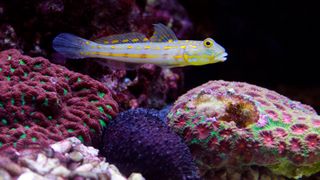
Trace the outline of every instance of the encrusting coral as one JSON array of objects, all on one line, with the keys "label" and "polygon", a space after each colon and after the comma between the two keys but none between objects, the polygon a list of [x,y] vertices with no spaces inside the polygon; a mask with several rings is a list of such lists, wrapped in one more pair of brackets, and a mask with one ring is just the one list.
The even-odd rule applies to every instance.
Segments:
[{"label": "encrusting coral", "polygon": [[286,176],[292,178],[298,178],[304,176],[309,176],[320,171],[320,118],[315,111],[311,107],[289,99],[273,91],[267,89],[241,82],[211,81],[191,90],[177,100],[168,115],[169,125],[182,136],[191,149],[191,151],[199,166],[203,174],[211,170],[218,170],[225,167],[238,169],[243,167],[254,166],[259,166],[266,167],[274,173]]},{"label": "encrusting coral", "polygon": [[183,143],[182,139],[171,130],[160,118],[159,111],[139,108],[138,109],[126,111],[119,114],[113,121],[109,123],[104,133],[102,142],[101,152],[109,162],[115,164],[126,176],[134,172],[140,172],[146,179],[159,180],[169,179],[176,180],[191,180],[200,179],[199,177],[198,170],[194,163],[190,152],[187,146]]},{"label": "encrusting coral", "polygon": [[108,122],[118,112],[118,106],[111,96],[111,92],[102,84],[85,75],[73,72],[61,66],[52,64],[47,60],[41,57],[35,58],[21,55],[18,50],[8,50],[0,53],[0,149],[13,148],[18,149],[23,149],[27,146],[40,145],[51,143],[74,135],[88,145],[95,145],[100,143],[96,140],[102,133],[102,129]]}]

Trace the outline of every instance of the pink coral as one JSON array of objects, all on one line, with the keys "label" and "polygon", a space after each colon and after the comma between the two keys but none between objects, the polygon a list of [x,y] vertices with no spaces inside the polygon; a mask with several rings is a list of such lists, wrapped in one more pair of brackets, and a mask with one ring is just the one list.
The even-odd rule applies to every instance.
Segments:
[{"label": "pink coral", "polygon": [[86,144],[90,145],[100,143],[95,139],[100,136],[102,132],[102,127],[106,125],[111,118],[116,115],[118,108],[118,104],[112,99],[110,90],[99,82],[94,80],[87,76],[72,72],[61,66],[52,64],[47,60],[43,58],[33,58],[21,55],[16,49],[0,52],[0,149],[11,148],[21,149],[31,145],[38,145],[50,143],[72,136],[76,136]]},{"label": "pink coral", "polygon": [[[177,100],[174,106],[168,116],[170,126],[183,136],[186,142],[190,145],[195,157],[205,173],[208,169],[217,169],[225,167],[237,167],[258,165],[267,167],[275,173],[284,175],[290,177],[300,177],[304,175],[308,176],[316,172],[320,171],[319,164],[320,157],[319,124],[320,117],[316,113],[311,107],[289,99],[275,92],[256,86],[239,82],[211,81],[188,92]],[[216,119],[214,122],[210,119]]]}]

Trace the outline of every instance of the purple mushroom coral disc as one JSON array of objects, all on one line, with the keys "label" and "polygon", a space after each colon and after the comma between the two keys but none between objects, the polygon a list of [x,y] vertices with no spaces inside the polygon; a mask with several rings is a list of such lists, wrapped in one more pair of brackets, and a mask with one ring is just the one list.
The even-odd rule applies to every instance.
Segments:
[{"label": "purple mushroom coral disc", "polygon": [[203,173],[211,169],[216,170],[224,167],[237,168],[256,165],[266,167],[274,173],[286,176],[292,178],[298,178],[304,176],[309,176],[320,171],[320,118],[311,107],[289,99],[273,91],[245,83],[237,82],[215,81],[210,82],[191,90],[177,100],[174,105],[168,116],[168,124],[177,132],[182,136],[191,149],[192,153]]},{"label": "purple mushroom coral disc", "polygon": [[102,133],[102,127],[106,126],[110,119],[115,116],[118,110],[118,105],[112,98],[110,90],[100,83],[87,76],[73,72],[61,66],[52,64],[47,60],[43,58],[33,58],[21,55],[18,50],[8,50],[0,53],[0,150],[8,148],[23,149],[31,145],[40,146],[58,141],[72,136],[76,137],[88,145],[96,145],[100,143],[96,140]]}]

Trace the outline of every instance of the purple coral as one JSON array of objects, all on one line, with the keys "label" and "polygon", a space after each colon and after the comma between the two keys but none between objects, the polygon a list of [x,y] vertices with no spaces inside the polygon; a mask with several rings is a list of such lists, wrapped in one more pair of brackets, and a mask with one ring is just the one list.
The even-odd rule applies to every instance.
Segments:
[{"label": "purple coral", "polygon": [[[220,81],[211,81],[188,92],[177,100],[174,106],[168,116],[170,126],[184,138],[201,168],[203,173],[212,168],[216,170],[226,167],[240,167],[256,165],[263,166],[268,168],[275,173],[284,175],[288,177],[294,177],[309,176],[319,171],[320,149],[319,133],[320,131],[320,118],[311,107],[289,99],[275,92],[256,86],[245,83]],[[217,121],[211,121],[211,119],[217,119]]]},{"label": "purple coral", "polygon": [[61,66],[52,64],[47,60],[43,58],[33,58],[21,55],[17,50],[8,50],[0,53],[0,149],[11,148],[22,149],[26,146],[48,144],[72,136],[76,136],[86,144],[91,145],[95,145],[100,142],[94,140],[102,134],[102,127],[106,125],[112,117],[116,115],[118,108],[117,104],[111,96],[111,92],[102,84],[92,79],[87,76],[72,72]]},{"label": "purple coral", "polygon": [[159,117],[158,111],[139,108],[120,113],[106,128],[103,138],[103,146],[101,150],[103,155],[108,159],[108,161],[116,165],[124,174],[128,175],[134,172],[140,172],[146,179],[161,180],[167,179],[178,180],[178,179],[191,180],[199,179],[198,172],[189,150],[180,137],[173,132]]}]

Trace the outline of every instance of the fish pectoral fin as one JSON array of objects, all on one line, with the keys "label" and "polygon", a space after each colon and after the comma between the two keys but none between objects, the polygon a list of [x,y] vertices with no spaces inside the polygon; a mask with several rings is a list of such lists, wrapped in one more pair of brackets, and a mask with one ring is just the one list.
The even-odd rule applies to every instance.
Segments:
[{"label": "fish pectoral fin", "polygon": [[135,70],[139,68],[142,64],[136,63],[121,62],[114,60],[108,59],[102,58],[104,59],[97,59],[97,62],[103,66],[106,66],[110,68],[110,69],[117,70]]},{"label": "fish pectoral fin", "polygon": [[164,25],[160,23],[156,24],[154,24],[154,32],[151,38],[150,39],[151,42],[165,42],[174,41],[178,40],[175,34],[171,29]]},{"label": "fish pectoral fin", "polygon": [[131,43],[148,42],[149,42],[149,39],[143,34],[135,32],[131,32],[133,33],[127,33],[123,34],[113,35],[105,37],[101,37],[101,38],[95,40],[95,42],[99,43],[100,44],[114,44]]}]

